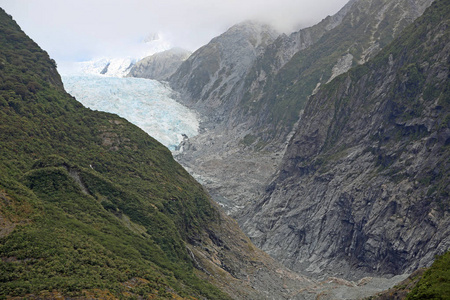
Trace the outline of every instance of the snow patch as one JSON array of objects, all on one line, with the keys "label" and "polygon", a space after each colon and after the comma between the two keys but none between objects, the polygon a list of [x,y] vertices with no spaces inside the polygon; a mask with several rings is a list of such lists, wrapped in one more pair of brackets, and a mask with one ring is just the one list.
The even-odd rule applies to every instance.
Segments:
[{"label": "snow patch", "polygon": [[95,60],[84,62],[75,63],[73,70],[72,75],[78,74],[95,75],[102,75],[110,77],[123,77],[127,75],[131,68],[136,62],[136,59],[130,58],[101,58]]},{"label": "snow patch", "polygon": [[172,47],[171,43],[164,38],[160,33],[151,33],[140,42],[139,44],[132,46],[132,50],[130,50],[130,57],[98,57],[90,60],[79,62],[58,62],[58,71],[62,74],[67,76],[80,75],[102,75],[110,77],[125,77],[129,72],[136,62],[148,56],[171,49]]}]

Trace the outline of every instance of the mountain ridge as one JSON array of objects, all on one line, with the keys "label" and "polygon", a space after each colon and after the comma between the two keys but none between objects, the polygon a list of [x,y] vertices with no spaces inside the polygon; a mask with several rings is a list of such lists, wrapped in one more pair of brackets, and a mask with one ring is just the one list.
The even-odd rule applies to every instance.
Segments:
[{"label": "mountain ridge", "polygon": [[[321,282],[290,272],[258,249],[239,230],[237,224],[218,210],[204,191],[173,159],[169,151],[125,120],[114,115],[87,110],[65,93],[54,62],[30,40],[0,10],[0,99],[2,156],[0,162],[0,264],[4,272],[0,275],[1,295],[34,298],[71,297],[127,297],[243,299],[279,298],[312,299],[318,296],[333,299],[345,296],[356,299],[380,289],[375,279],[368,277],[353,283],[333,276]],[[279,225],[280,210],[289,208],[287,229],[296,236],[283,235],[279,244],[287,243],[292,251],[296,243],[312,239],[299,223],[303,213],[295,210],[299,179],[311,178],[318,200],[322,191],[320,187],[331,182],[330,193],[335,187],[334,183],[357,177],[330,207],[338,207],[316,223],[333,224],[318,234],[332,237],[333,244],[320,244],[317,253],[323,260],[313,257],[310,266],[299,260],[301,270],[316,275],[331,266],[328,257],[341,258],[345,265],[335,264],[337,273],[350,277],[340,250],[344,250],[357,277],[368,272],[387,275],[407,269],[410,259],[403,249],[413,249],[414,258],[421,257],[417,265],[432,261],[432,245],[441,245],[436,251],[447,251],[446,232],[437,229],[449,227],[445,201],[448,197],[448,129],[448,46],[442,47],[448,37],[448,4],[438,0],[432,8],[439,13],[429,13],[414,24],[413,36],[428,39],[427,47],[418,47],[415,39],[404,36],[367,64],[340,75],[318,89],[306,107],[301,120],[308,123],[298,123],[283,159],[282,168],[262,199],[253,206],[271,216],[255,223],[258,230]],[[357,184],[366,174],[355,176],[362,168],[376,166],[367,194]],[[383,101],[368,103],[377,108],[371,115],[359,95],[376,97],[395,96]],[[250,216],[245,225],[265,247],[273,245],[272,237],[260,239],[250,222],[259,216]],[[296,196],[286,200],[285,207],[271,215],[270,206],[277,202],[277,194],[283,197],[290,194]],[[413,244],[416,236],[425,241],[430,236],[431,246],[422,251]],[[252,148],[258,140],[247,134],[240,145]],[[378,239],[379,223],[388,225],[385,239]],[[378,131],[366,128],[370,117],[375,123],[383,120]],[[401,46],[403,42],[417,50],[413,56]],[[380,217],[364,221],[364,216],[376,214],[381,207]],[[361,148],[357,143],[360,136],[371,145]],[[415,222],[419,224],[413,231],[401,229]],[[389,95],[384,89],[393,82],[396,86]],[[355,127],[363,130],[354,135],[346,129]],[[426,23],[438,19],[445,21],[436,26]],[[378,198],[389,202],[378,204],[371,200]],[[400,219],[406,208],[405,217],[412,216],[411,220]],[[388,75],[385,81],[370,80]],[[315,121],[317,132],[310,134]],[[354,111],[353,119],[347,117],[349,111]],[[396,199],[406,194],[412,199]],[[432,60],[421,61],[431,53]],[[424,195],[433,201],[425,204]],[[196,147],[187,141],[184,147]],[[250,164],[262,158],[256,155]],[[398,278],[387,279],[392,285]],[[386,118],[380,113],[391,111]],[[376,250],[387,244],[387,250]],[[411,200],[416,205],[408,209]],[[376,93],[369,93],[375,85]]]},{"label": "mountain ridge", "polygon": [[[244,107],[248,105],[248,111],[242,110],[247,115],[254,115],[253,127],[256,127],[261,139],[269,144],[271,140],[282,141],[288,135],[311,94],[322,84],[328,82],[337,75],[344,73],[352,67],[362,63],[375,54],[400,33],[405,26],[421,15],[427,6],[431,4],[434,0],[420,1],[399,0],[395,1],[374,0],[372,1],[351,1],[338,13],[342,19],[333,30],[325,32],[317,42],[304,49],[300,49],[283,67],[269,78],[262,81],[261,90],[248,89],[251,93],[246,94],[242,100]],[[251,86],[252,82],[259,76],[257,72],[245,79],[249,82],[246,86]],[[268,127],[265,120],[271,120]],[[243,119],[249,117],[244,115]]]}]

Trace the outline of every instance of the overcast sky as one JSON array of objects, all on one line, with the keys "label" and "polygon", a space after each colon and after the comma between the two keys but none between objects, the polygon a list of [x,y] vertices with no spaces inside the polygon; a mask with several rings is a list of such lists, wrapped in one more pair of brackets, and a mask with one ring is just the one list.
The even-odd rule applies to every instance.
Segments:
[{"label": "overcast sky", "polygon": [[285,32],[291,32],[316,23],[327,16],[335,13],[349,0],[0,0],[0,6],[15,19],[22,29],[57,61],[81,61],[103,56],[133,56],[133,48],[149,34],[158,33],[173,46],[177,46],[193,51],[205,44],[234,24],[245,20],[256,19],[270,23]]}]

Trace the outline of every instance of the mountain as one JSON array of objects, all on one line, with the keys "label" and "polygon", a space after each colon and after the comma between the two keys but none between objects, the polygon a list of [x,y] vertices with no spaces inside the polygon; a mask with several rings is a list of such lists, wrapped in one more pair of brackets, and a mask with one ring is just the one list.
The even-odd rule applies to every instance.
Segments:
[{"label": "mountain", "polygon": [[19,26],[4,11],[0,10],[0,267],[0,297],[20,297],[45,299],[74,298],[231,299],[264,299],[271,295],[284,299],[295,288],[316,283],[288,271],[252,244],[239,229],[237,223],[220,212],[203,189],[173,158],[169,150],[135,126],[116,115],[87,109],[65,92],[54,61],[20,30]]},{"label": "mountain", "polygon": [[285,64],[289,62],[295,54],[301,50],[307,49],[316,43],[328,32],[333,30],[343,22],[346,15],[351,11],[357,0],[353,0],[349,2],[333,16],[328,16],[316,25],[294,32],[289,35],[283,34],[278,37],[275,41],[266,47],[262,54],[258,56],[254,64],[245,77],[245,96],[241,95],[244,99],[251,96],[251,102],[258,102],[266,90],[270,89],[273,78]]},{"label": "mountain", "polygon": [[191,52],[180,48],[172,48],[172,49],[157,53],[139,60],[131,69],[126,77],[134,77],[152,79],[161,81],[166,80],[176,71],[183,61],[185,61],[191,54]]},{"label": "mountain", "polygon": [[59,298],[84,299],[113,299],[128,298],[145,299],[315,299],[319,294],[335,298],[342,293],[356,299],[390,287],[403,277],[386,280],[375,279],[353,282],[332,278],[320,282],[292,272],[255,247],[239,228],[237,223],[217,208],[203,188],[174,160],[169,150],[128,121],[116,115],[87,109],[65,92],[54,61],[20,30],[19,26],[0,8],[0,271],[0,298],[52,299]]},{"label": "mountain", "polygon": [[[289,139],[311,94],[319,87],[350,68],[363,63],[373,56],[397,36],[401,34],[402,29],[419,17],[432,0],[376,0],[364,1],[350,1],[336,15],[327,17],[316,25],[288,35],[281,35],[268,41],[257,51],[236,52],[234,44],[241,45],[228,37],[246,36],[244,45],[248,45],[248,35],[237,33],[241,31],[247,34],[249,30],[236,25],[230,32],[216,38],[193,54],[170,79],[171,86],[181,94],[180,101],[197,110],[206,121],[202,125],[203,133],[184,142],[182,153],[177,154],[176,159],[181,163],[206,187],[213,197],[231,216],[238,217],[244,207],[264,193],[265,186],[277,170]],[[228,60],[227,66],[244,65],[246,69],[241,69],[219,72],[219,66]],[[225,43],[230,43],[229,47],[219,46]],[[232,59],[222,59],[226,55]]]},{"label": "mountain", "polygon": [[317,276],[324,274],[335,274],[348,278],[377,275],[390,276],[409,272],[431,264],[435,255],[448,251],[450,244],[449,178],[450,170],[449,149],[450,139],[449,56],[450,47],[449,38],[450,2],[437,0],[421,17],[399,35],[396,39],[363,65],[355,67],[322,86],[310,97],[300,120],[290,141],[277,174],[261,199],[247,209],[240,221],[244,229],[256,244],[290,268]]}]

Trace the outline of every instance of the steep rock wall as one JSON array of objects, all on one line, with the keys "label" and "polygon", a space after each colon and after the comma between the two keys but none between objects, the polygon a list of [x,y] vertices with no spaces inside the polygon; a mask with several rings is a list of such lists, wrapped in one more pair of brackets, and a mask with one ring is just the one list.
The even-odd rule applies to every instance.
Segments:
[{"label": "steep rock wall", "polygon": [[430,264],[435,254],[446,252],[450,247],[449,181],[450,107],[449,96],[449,4],[438,0],[427,13],[405,31],[399,38],[366,64],[338,77],[318,91],[310,100],[290,142],[278,174],[267,188],[265,197],[249,208],[241,220],[242,226],[256,244],[289,267],[318,276],[323,273],[336,274],[350,278],[371,274],[390,275],[408,272]]}]

